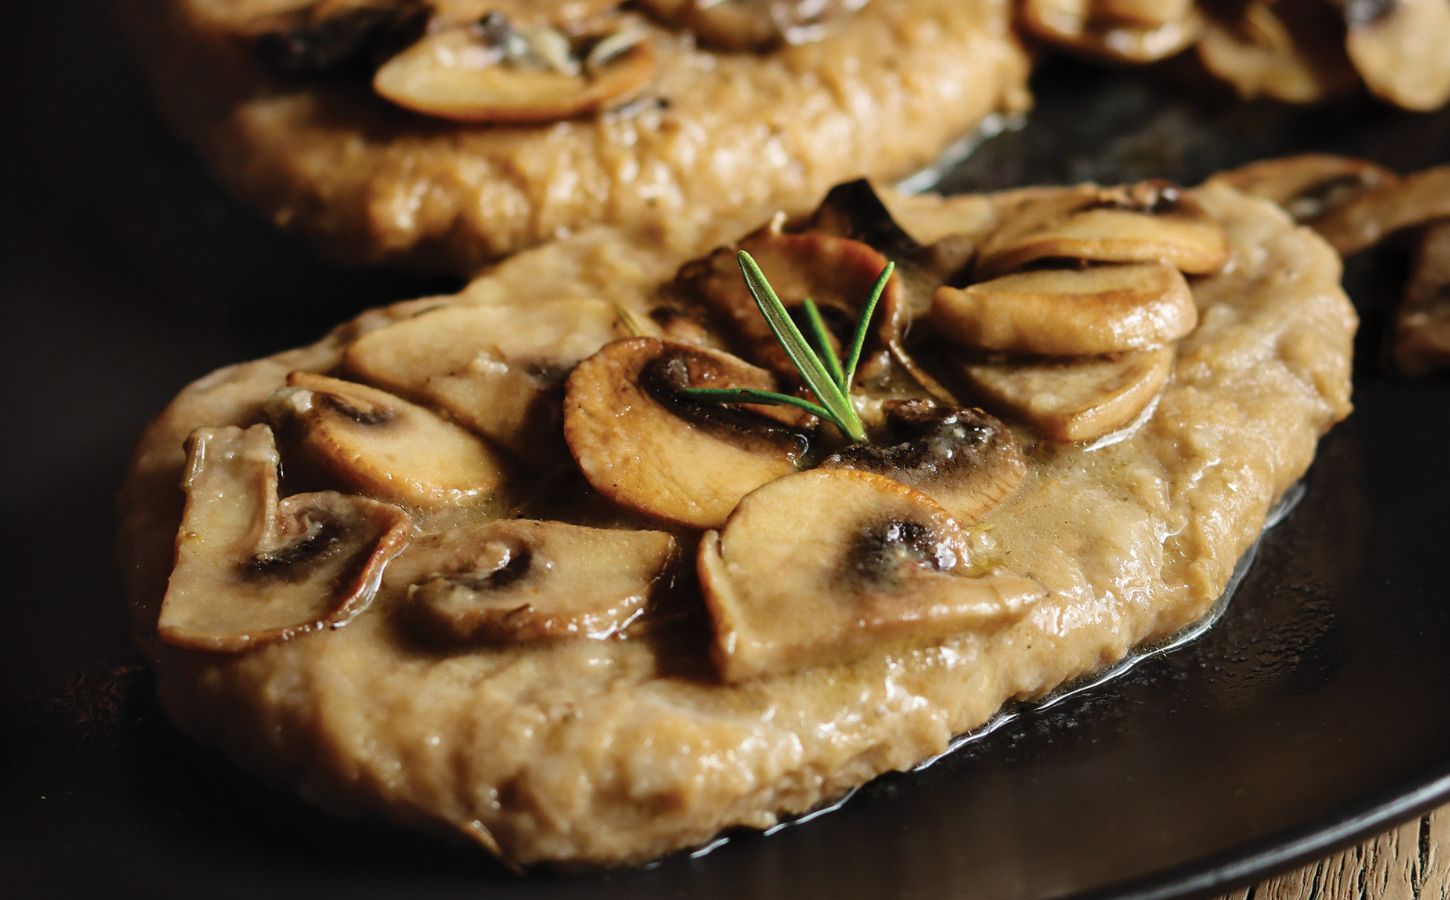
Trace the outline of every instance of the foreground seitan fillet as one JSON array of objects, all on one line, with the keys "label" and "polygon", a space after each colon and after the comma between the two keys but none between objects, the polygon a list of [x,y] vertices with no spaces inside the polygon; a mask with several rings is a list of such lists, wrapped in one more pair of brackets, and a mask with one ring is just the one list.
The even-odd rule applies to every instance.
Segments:
[{"label": "foreground seitan fillet", "polygon": [[[702,229],[706,243],[741,232],[779,208],[804,209],[835,182],[862,174],[893,179],[926,165],[990,114],[1025,107],[1028,58],[1011,28],[1012,0],[893,0],[871,3],[832,22],[819,41],[764,52],[719,52],[694,45],[687,32],[641,18],[655,48],[656,72],[635,101],[619,110],[537,125],[463,125],[399,110],[371,93],[364,77],[281,78],[236,36],[260,14],[299,5],[290,0],[122,0],[122,10],[136,53],[170,122],[206,159],[227,187],[277,225],[305,236],[334,258],[475,274],[484,262],[597,223],[636,229],[692,249]],[[452,0],[443,6],[486,7]]]},{"label": "foreground seitan fillet", "polygon": [[[122,546],[136,632],[155,665],[161,701],[181,729],[249,769],[335,811],[383,815],[414,826],[467,836],[514,864],[624,865],[705,842],[725,827],[768,827],[886,771],[906,769],[990,718],[1007,700],[1034,697],[1123,657],[1133,646],[1177,632],[1209,610],[1276,499],[1307,470],[1320,435],[1348,413],[1354,313],[1339,286],[1339,260],[1325,242],[1272,205],[1215,185],[1193,195],[1227,232],[1232,260],[1220,274],[1190,281],[1200,324],[1180,342],[1172,374],[1152,417],[1115,443],[1096,449],[1044,442],[1030,448],[1022,486],[968,532],[974,564],[1000,565],[1048,590],[1019,619],[994,630],[969,631],[912,649],[872,652],[857,661],[724,686],[713,669],[697,594],[685,589],[616,640],[573,640],[445,652],[418,645],[398,623],[407,598],[385,589],[348,627],[230,656],[200,654],[159,643],[155,625],[181,511],[182,442],[194,429],[257,422],[267,399],[293,370],[332,370],[352,338],[435,305],[600,297],[635,309],[682,261],[602,228],[522,254],[489,272],[456,298],[418,301],[368,313],[313,346],[219,371],[188,387],[145,431],[121,496]],[[890,199],[904,228],[916,235],[960,232],[978,240],[1010,204],[970,197]],[[421,534],[451,526],[437,512],[417,523]]]}]

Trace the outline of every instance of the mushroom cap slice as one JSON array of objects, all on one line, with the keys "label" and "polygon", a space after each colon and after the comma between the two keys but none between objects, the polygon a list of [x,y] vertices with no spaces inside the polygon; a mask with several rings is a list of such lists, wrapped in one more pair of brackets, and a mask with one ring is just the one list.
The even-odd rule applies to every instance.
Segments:
[{"label": "mushroom cap slice", "polygon": [[1116,188],[1081,187],[1043,194],[1017,206],[1004,223],[982,243],[976,268],[978,278],[992,277],[1044,260],[1081,260],[1095,262],[1166,262],[1189,274],[1215,273],[1228,259],[1228,240],[1222,228],[1188,195],[1169,182],[1150,181]]},{"label": "mushroom cap slice", "polygon": [[385,591],[406,593],[408,617],[418,629],[434,639],[448,643],[502,643],[557,640],[574,637],[604,637],[621,631],[642,611],[654,587],[676,555],[675,539],[664,532],[593,528],[559,522],[515,519],[463,526],[421,537],[388,568],[383,581]]},{"label": "mushroom cap slice", "polygon": [[945,285],[936,292],[931,313],[932,324],[944,338],[978,349],[1049,355],[1087,355],[1135,349],[1174,341],[1190,333],[1197,324],[1197,311],[1188,284],[1178,270],[1162,262],[1076,269],[1043,269],[1008,275],[959,289]]},{"label": "mushroom cap slice", "polygon": [[279,457],[270,428],[259,424],[247,429],[231,427],[197,430],[188,441],[188,462],[183,487],[187,498],[177,539],[176,560],[160,610],[157,633],[168,643],[193,649],[233,653],[317,630],[340,627],[366,607],[376,591],[385,565],[408,545],[411,517],[399,507],[364,498],[328,492],[300,494],[277,499]]},{"label": "mushroom cap slice", "polygon": [[875,473],[845,469],[816,469],[777,480],[744,498],[721,532],[707,532],[700,545],[696,563],[714,631],[712,654],[723,679],[732,683],[812,666],[844,662],[910,641],[927,642],[972,629],[996,628],[1017,618],[1047,591],[1033,580],[997,570],[975,572],[961,528],[942,507],[924,493]]},{"label": "mushroom cap slice", "polygon": [[1450,164],[1414,173],[1364,192],[1318,219],[1313,226],[1344,256],[1353,255],[1377,243],[1386,236],[1406,228],[1427,223],[1435,219],[1450,218]]},{"label": "mushroom cap slice", "polygon": [[663,22],[688,29],[706,46],[729,51],[754,51],[769,50],[784,44],[799,44],[818,39],[828,21],[866,6],[867,0],[695,0],[641,0],[643,8]]},{"label": "mushroom cap slice", "polygon": [[1318,0],[1253,0],[1241,6],[1232,20],[1210,19],[1196,48],[1199,60],[1209,72],[1231,85],[1244,99],[1267,97],[1281,101],[1303,103],[1318,101],[1353,88],[1356,80],[1327,7]]},{"label": "mushroom cap slice", "polygon": [[1208,182],[1226,184],[1244,193],[1270,200],[1286,210],[1296,222],[1312,224],[1316,219],[1343,205],[1364,191],[1397,180],[1395,173],[1372,161],[1331,154],[1311,153],[1254,162],[1214,175]]},{"label": "mushroom cap slice", "polygon": [[962,370],[966,380],[983,402],[1006,417],[1024,423],[1048,439],[1063,442],[1091,441],[1118,431],[1133,423],[1158,395],[1170,377],[1175,353],[1173,347],[1159,347],[1096,357],[988,362],[966,365]]},{"label": "mushroom cap slice", "polygon": [[316,76],[341,72],[366,71],[372,66],[420,38],[428,27],[432,12],[426,4],[405,0],[314,0],[295,4],[292,9],[275,10],[241,25],[240,32],[260,59],[274,70],[286,76]]},{"label": "mushroom cap slice", "polygon": [[501,35],[486,24],[502,18],[486,17],[483,24],[455,27],[433,33],[385,63],[374,75],[373,86],[377,94],[397,105],[428,116],[464,122],[525,124],[550,122],[598,111],[632,98],[653,78],[656,63],[653,48],[643,31],[622,29],[592,41],[588,47],[577,47],[562,32],[547,27],[515,29],[505,24]]},{"label": "mushroom cap slice", "polygon": [[1450,221],[1433,223],[1426,228],[1421,239],[1409,282],[1396,319],[1393,353],[1398,368],[1406,375],[1415,376],[1450,367]]},{"label": "mushroom cap slice", "polygon": [[1343,7],[1348,30],[1345,44],[1348,55],[1371,92],[1408,110],[1433,111],[1450,99],[1450,4],[1443,0],[1386,0],[1376,3],[1344,3]]},{"label": "mushroom cap slice", "polygon": [[268,412],[300,467],[315,476],[379,498],[420,508],[483,503],[498,499],[506,483],[505,461],[476,435],[428,410],[375,388],[310,372],[298,371],[289,374],[288,383],[269,403]]},{"label": "mushroom cap slice", "polygon": [[924,492],[942,505],[959,524],[973,524],[1007,499],[1022,484],[1027,466],[1013,434],[1003,423],[979,409],[946,407],[920,400],[895,402],[887,406],[886,425],[892,444],[881,439],[844,449],[824,459],[820,467],[874,472]]},{"label": "mushroom cap slice", "polygon": [[450,305],[429,310],[359,337],[345,350],[343,366],[349,372],[374,385],[437,408],[531,464],[551,457],[550,449],[561,445],[560,432],[562,385],[573,365],[624,333],[618,311],[610,304],[593,298],[524,305]]},{"label": "mushroom cap slice", "polygon": [[763,484],[795,471],[807,447],[806,435],[748,407],[738,409],[690,399],[679,393],[686,387],[775,389],[771,374],[726,353],[649,338],[634,338],[613,342],[579,364],[567,382],[564,418],[565,439],[583,475],[596,490],[622,505],[670,523],[700,528],[719,526],[743,496]]},{"label": "mushroom cap slice", "polygon": [[1020,6],[1021,21],[1033,35],[1058,47],[1081,55],[1130,63],[1149,63],[1175,55],[1192,44],[1202,30],[1202,20],[1191,2],[1172,0],[1156,3],[1151,0],[1024,0]]},{"label": "mushroom cap slice", "polygon": [[[849,340],[872,287],[889,261],[878,251],[861,241],[822,232],[784,233],[775,224],[746,238],[736,247],[723,247],[682,268],[675,281],[682,291],[695,298],[727,324],[745,358],[794,383],[800,376],[759,310],[741,273],[736,252],[749,251],[787,309],[796,314],[807,296],[818,305],[838,353]],[[873,317],[874,349],[869,343],[865,354],[891,347],[901,330],[901,279],[894,274],[884,289]]]}]

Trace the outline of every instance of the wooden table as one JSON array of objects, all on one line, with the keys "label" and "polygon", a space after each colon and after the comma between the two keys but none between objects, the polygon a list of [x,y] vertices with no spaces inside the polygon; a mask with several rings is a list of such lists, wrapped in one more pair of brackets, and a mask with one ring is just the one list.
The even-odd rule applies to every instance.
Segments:
[{"label": "wooden table", "polygon": [[1225,895],[1219,900],[1359,900],[1450,900],[1450,805],[1346,851],[1248,888]]}]

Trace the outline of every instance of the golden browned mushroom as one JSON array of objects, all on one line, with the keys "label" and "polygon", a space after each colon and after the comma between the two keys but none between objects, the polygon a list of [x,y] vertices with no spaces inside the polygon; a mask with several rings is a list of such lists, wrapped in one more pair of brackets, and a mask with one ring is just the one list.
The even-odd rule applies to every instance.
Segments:
[{"label": "golden browned mushroom", "polygon": [[458,121],[486,123],[543,123],[595,112],[630,99],[652,79],[656,60],[647,34],[636,26],[620,25],[610,32],[580,37],[546,25],[514,27],[504,16],[492,13],[481,21],[435,31],[384,64],[373,77],[374,91],[394,104],[426,115]]},{"label": "golden browned mushroom", "polygon": [[1226,184],[1245,193],[1270,200],[1285,209],[1297,222],[1313,224],[1319,217],[1342,206],[1366,190],[1395,181],[1397,177],[1392,171],[1367,160],[1329,154],[1310,153],[1255,162],[1214,175],[1208,182]]},{"label": "golden browned mushroom", "polygon": [[869,0],[641,0],[642,7],[664,23],[692,31],[703,45],[730,51],[768,50],[784,44],[799,44],[817,39],[831,20],[862,8]]},{"label": "golden browned mushroom", "polygon": [[385,565],[407,545],[411,524],[408,514],[394,505],[330,492],[297,494],[278,501],[278,456],[271,430],[260,424],[245,430],[235,427],[197,430],[188,441],[188,463],[183,485],[187,499],[177,540],[176,560],[160,610],[158,633],[164,641],[178,646],[218,652],[238,652],[313,631],[340,627],[366,607],[375,593]]},{"label": "golden browned mushroom", "polygon": [[977,571],[959,525],[928,495],[873,472],[821,468],[774,481],[743,499],[721,532],[707,532],[700,545],[696,564],[715,633],[711,652],[723,679],[732,682],[846,661],[911,641],[928,642],[969,630],[995,628],[1014,620],[1047,592],[1038,582],[999,570]]},{"label": "golden browned mushroom", "polygon": [[667,522],[700,528],[718,527],[745,494],[766,483],[796,470],[807,446],[805,433],[781,423],[782,407],[765,408],[763,413],[693,400],[682,393],[688,387],[776,389],[772,375],[726,353],[649,338],[634,338],[613,342],[578,365],[567,382],[564,415],[565,439],[586,480],[599,492],[622,505]]},{"label": "golden browned mushroom", "polygon": [[1188,274],[1207,274],[1218,270],[1228,259],[1228,243],[1223,230],[1192,197],[1170,182],[1148,181],[1132,185],[1107,188],[1085,186],[1033,195],[1006,215],[1006,222],[988,237],[980,249],[976,270],[978,278],[991,278],[1042,260],[1078,260],[1094,262],[1166,262]]},{"label": "golden browned mushroom", "polygon": [[289,375],[288,386],[277,393],[268,404],[269,416],[294,455],[288,463],[320,479],[336,483],[355,491],[420,508],[485,504],[500,498],[506,481],[505,462],[477,436],[427,410],[378,389],[300,370]]},{"label": "golden browned mushroom", "polygon": [[1160,347],[1102,356],[1053,359],[985,361],[961,367],[966,381],[985,404],[1009,418],[1020,421],[1050,440],[1065,442],[1091,441],[1120,430],[1134,422],[1158,395],[1170,376],[1174,357],[1173,347]]},{"label": "golden browned mushroom", "polygon": [[1022,484],[1027,468],[1012,432],[998,420],[978,409],[945,407],[921,400],[891,402],[886,408],[886,434],[870,443],[854,445],[831,455],[821,462],[821,468],[843,468],[877,473],[922,491],[941,504],[959,524],[973,524],[1007,499]]},{"label": "golden browned mushroom", "polygon": [[1313,102],[1352,89],[1357,79],[1344,51],[1339,29],[1323,0],[1249,0],[1228,18],[1211,18],[1196,49],[1200,61],[1209,72],[1231,85],[1244,98],[1266,97],[1287,102]]},{"label": "golden browned mushroom", "polygon": [[1450,216],[1450,164],[1421,171],[1361,193],[1349,201],[1316,220],[1315,227],[1342,255],[1348,256],[1368,248],[1387,236],[1400,230]]},{"label": "golden browned mushroom", "polygon": [[516,519],[461,526],[422,537],[386,569],[384,590],[406,594],[408,618],[430,638],[451,643],[498,643],[559,640],[574,637],[603,637],[622,631],[643,609],[655,585],[676,555],[675,539],[664,532],[593,528],[559,522]]},{"label": "golden browned mushroom", "polygon": [[1202,30],[1202,19],[1190,0],[1024,0],[1020,5],[1020,19],[1031,34],[1062,49],[1086,56],[1131,63],[1148,63],[1175,55],[1192,44]]},{"label": "golden browned mushroom", "polygon": [[960,289],[946,286],[937,291],[931,313],[932,324],[943,338],[975,349],[1049,355],[1087,355],[1135,349],[1174,341],[1191,332],[1197,323],[1197,311],[1188,285],[1178,270],[1162,262],[1074,269],[1042,269],[1004,276]]},{"label": "golden browned mushroom", "polygon": [[1342,4],[1347,28],[1346,47],[1349,57],[1371,91],[1389,101],[1410,110],[1431,111],[1450,101],[1450,2],[1439,0],[1357,0]]},{"label": "golden browned mushroom", "polygon": [[[750,253],[788,310],[799,319],[801,305],[808,296],[818,306],[839,356],[844,354],[840,345],[848,342],[873,285],[888,262],[882,254],[861,241],[818,232],[784,233],[777,222],[744,239],[737,247],[723,247],[681,269],[675,283],[683,294],[695,298],[724,322],[737,341],[743,357],[790,381],[798,379],[797,371],[758,308],[742,276],[737,254],[741,249]],[[873,368],[872,357],[888,350],[901,330],[901,278],[892,276],[881,296],[873,318],[874,341],[867,344],[860,371],[869,375]]]},{"label": "golden browned mushroom", "polygon": [[608,342],[627,333],[617,309],[602,300],[576,299],[524,305],[452,305],[430,310],[359,337],[345,350],[344,369],[361,379],[415,401],[435,406],[455,420],[512,451],[529,465],[552,459],[551,448],[559,446],[562,385],[572,367]]},{"label": "golden browned mushroom", "polygon": [[1407,375],[1419,376],[1450,367],[1450,220],[1433,223],[1425,228],[1402,304],[1397,314],[1395,330],[1394,359],[1400,370]]}]

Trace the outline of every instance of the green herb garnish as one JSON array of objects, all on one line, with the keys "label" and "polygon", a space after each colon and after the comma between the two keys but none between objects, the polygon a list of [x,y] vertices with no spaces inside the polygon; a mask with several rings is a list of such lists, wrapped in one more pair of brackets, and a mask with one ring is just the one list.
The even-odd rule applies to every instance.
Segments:
[{"label": "green herb garnish", "polygon": [[868,327],[876,306],[894,270],[894,263],[889,261],[875,282],[854,332],[844,366],[834,350],[818,307],[809,297],[803,301],[805,316],[817,349],[812,348],[750,254],[740,250],[737,258],[748,289],[772,331],[817,402],[791,395],[754,389],[685,388],[685,395],[714,402],[796,406],[832,423],[854,443],[866,441],[865,429],[850,400],[850,390],[866,339]]}]

